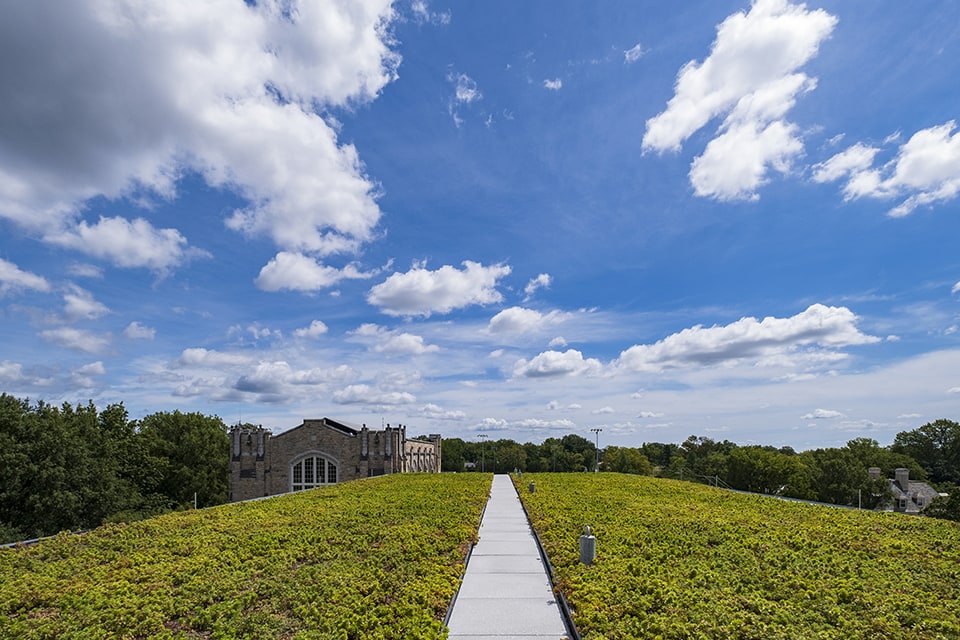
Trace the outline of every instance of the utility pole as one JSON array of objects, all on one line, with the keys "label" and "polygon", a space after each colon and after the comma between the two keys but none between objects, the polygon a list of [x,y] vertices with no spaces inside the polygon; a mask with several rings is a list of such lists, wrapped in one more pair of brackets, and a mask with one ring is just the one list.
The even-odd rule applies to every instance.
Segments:
[{"label": "utility pole", "polygon": [[599,433],[603,430],[600,428],[591,428],[590,431],[594,432],[596,436],[596,455],[595,474],[599,469]]},{"label": "utility pole", "polygon": [[479,434],[477,438],[481,440],[482,464],[481,471],[485,473],[485,440],[489,437],[485,434]]}]

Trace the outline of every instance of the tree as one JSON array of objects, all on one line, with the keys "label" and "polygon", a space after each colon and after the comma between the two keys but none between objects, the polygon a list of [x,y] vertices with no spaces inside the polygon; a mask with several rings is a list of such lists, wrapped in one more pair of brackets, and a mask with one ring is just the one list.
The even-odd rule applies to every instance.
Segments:
[{"label": "tree", "polygon": [[928,423],[912,431],[901,432],[897,434],[892,448],[894,452],[908,455],[917,461],[926,471],[930,481],[936,483],[948,482],[960,485],[960,423],[945,419],[939,419],[933,422]]},{"label": "tree", "polygon": [[953,485],[948,485],[941,488],[948,494],[935,498],[922,512],[923,515],[931,517],[945,519],[960,522],[960,487]]},{"label": "tree", "polygon": [[604,449],[602,453],[602,469],[606,472],[615,472],[642,475],[650,475],[652,471],[652,467],[646,457],[636,448],[609,446]]},{"label": "tree", "polygon": [[459,438],[451,438],[449,439],[444,439],[442,443],[441,470],[445,472],[460,472],[464,471],[464,463],[467,461],[465,457],[466,446],[464,441]]},{"label": "tree", "polygon": [[510,439],[501,439],[494,443],[495,461],[495,472],[512,472],[514,469],[522,471],[526,469],[526,452],[523,446]]},{"label": "tree", "polygon": [[196,413],[185,414],[178,411],[171,413],[156,413],[143,418],[139,424],[139,435],[143,440],[148,456],[163,460],[157,490],[175,507],[185,507],[193,504],[195,494],[198,506],[204,507],[225,503],[228,495],[229,451],[230,442],[226,426],[219,417],[211,417]]}]

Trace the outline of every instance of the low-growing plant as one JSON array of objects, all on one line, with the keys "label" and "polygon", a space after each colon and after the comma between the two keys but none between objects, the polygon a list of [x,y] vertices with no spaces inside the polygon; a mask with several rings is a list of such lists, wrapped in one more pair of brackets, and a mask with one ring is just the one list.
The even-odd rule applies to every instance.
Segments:
[{"label": "low-growing plant", "polygon": [[0,550],[0,637],[21,639],[176,638],[317,638],[398,640],[446,637],[443,618],[458,585],[467,552],[476,535],[490,485],[490,475],[399,474],[257,501],[171,514],[130,524],[109,524],[81,536],[64,534],[30,547]]},{"label": "low-growing plant", "polygon": [[[557,586],[571,606],[573,620],[585,640],[715,638],[770,640],[887,638],[960,639],[960,524],[897,514],[849,510],[784,501],[671,480],[615,474],[524,474],[519,492],[554,569]],[[596,562],[590,566],[579,563],[579,538],[588,524],[596,538]],[[533,481],[535,493],[525,489]]]}]

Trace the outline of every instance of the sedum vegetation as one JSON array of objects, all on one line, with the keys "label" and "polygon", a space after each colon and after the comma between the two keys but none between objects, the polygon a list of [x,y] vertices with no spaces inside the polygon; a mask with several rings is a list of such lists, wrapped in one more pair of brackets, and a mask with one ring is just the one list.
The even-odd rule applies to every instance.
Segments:
[{"label": "sedum vegetation", "polygon": [[[763,496],[741,494],[692,483],[630,475],[602,474],[525,474],[516,482],[524,504],[552,564],[557,585],[571,606],[573,619],[584,640],[714,638],[770,640],[907,638],[916,639],[950,639],[960,637],[960,524],[933,519],[802,504]],[[588,524],[596,537],[597,561],[591,566],[580,565],[578,539]],[[529,482],[536,483],[533,494],[526,489]]]},{"label": "sedum vegetation", "polygon": [[398,474],[266,499],[196,511],[174,513],[130,524],[109,524],[85,535],[61,535],[28,547],[0,549],[0,637],[21,639],[210,638],[324,638],[378,640],[446,637],[442,620],[457,588],[470,542],[474,541],[490,486],[490,475]]}]

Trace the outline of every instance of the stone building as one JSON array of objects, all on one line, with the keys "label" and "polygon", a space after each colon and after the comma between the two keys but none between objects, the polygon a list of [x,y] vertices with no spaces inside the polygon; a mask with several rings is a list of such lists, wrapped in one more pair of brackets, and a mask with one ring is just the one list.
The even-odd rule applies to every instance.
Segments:
[{"label": "stone building", "polygon": [[406,427],[401,426],[372,430],[365,425],[358,427],[328,418],[304,420],[303,424],[275,436],[262,427],[236,426],[231,429],[230,476],[230,501],[238,501],[335,484],[357,479],[402,472],[439,472],[441,467],[441,436],[433,433],[426,439],[406,438]]}]

